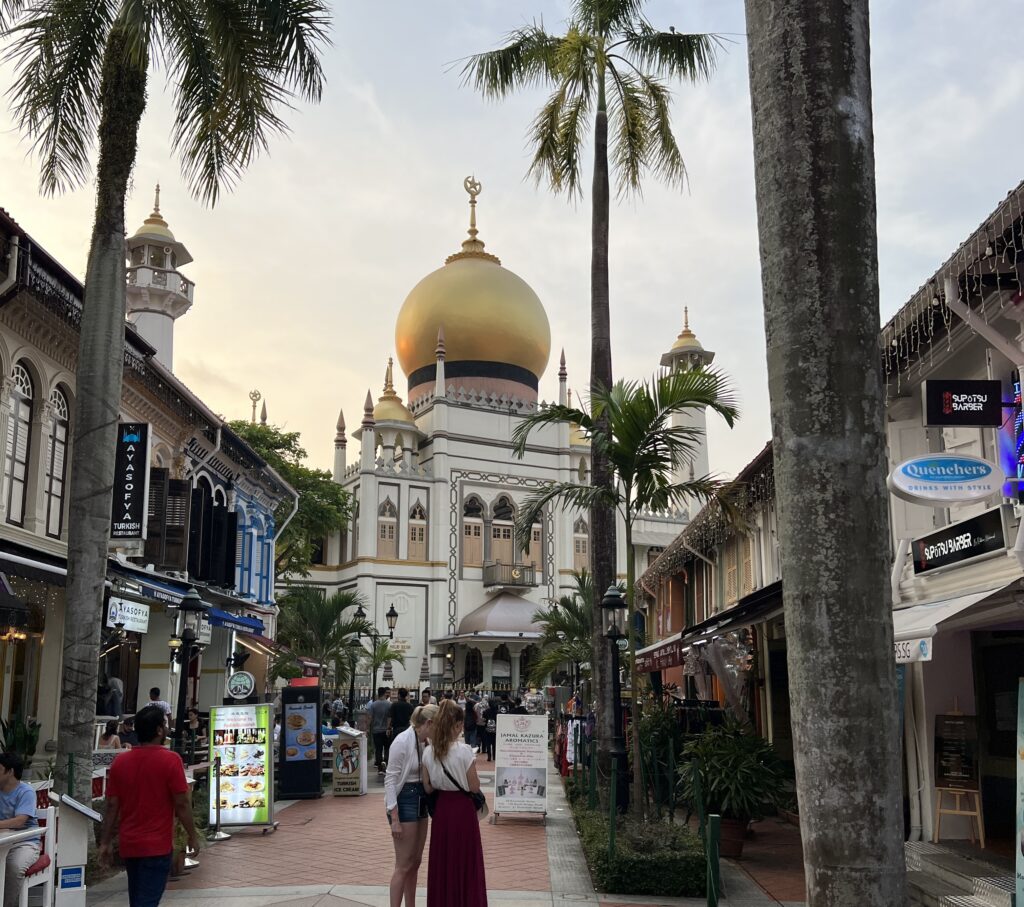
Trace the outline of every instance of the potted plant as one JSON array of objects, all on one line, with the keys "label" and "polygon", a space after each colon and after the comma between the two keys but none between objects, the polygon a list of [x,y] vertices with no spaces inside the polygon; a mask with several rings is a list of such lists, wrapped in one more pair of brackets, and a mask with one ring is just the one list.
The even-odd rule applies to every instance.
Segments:
[{"label": "potted plant", "polygon": [[37,748],[41,727],[40,723],[33,718],[23,719],[15,714],[9,721],[0,720],[0,730],[3,740],[2,746],[4,752],[19,754],[23,759],[25,770],[29,769]]},{"label": "potted plant", "polygon": [[750,821],[761,818],[779,804],[786,790],[786,775],[784,766],[769,743],[735,722],[724,726],[710,727],[684,745],[680,772],[680,797],[697,809],[698,774],[704,816],[715,814],[722,816],[720,855],[735,858],[741,856],[746,829]]}]

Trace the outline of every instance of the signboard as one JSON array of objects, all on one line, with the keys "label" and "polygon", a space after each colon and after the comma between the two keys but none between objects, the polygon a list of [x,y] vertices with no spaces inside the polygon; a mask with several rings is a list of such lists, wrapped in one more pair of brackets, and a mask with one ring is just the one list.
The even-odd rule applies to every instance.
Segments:
[{"label": "signboard", "polygon": [[349,728],[340,728],[333,745],[332,791],[335,796],[359,796],[367,793],[367,742],[365,734]]},{"label": "signboard", "polygon": [[682,641],[678,638],[667,641],[649,651],[638,652],[636,656],[636,670],[641,673],[648,673],[661,670],[665,668],[681,665],[684,658]]},{"label": "signboard", "polygon": [[1016,784],[1017,792],[1016,815],[1016,860],[1015,864],[1016,886],[1016,903],[1024,906],[1024,678],[1019,678],[1018,685],[1017,732],[1016,739],[1017,767]]},{"label": "signboard", "polygon": [[322,795],[321,748],[319,709],[321,698],[321,687],[317,686],[289,686],[282,689],[282,707],[283,717],[279,751],[279,786],[281,796],[314,798]]},{"label": "signboard", "polygon": [[933,454],[909,459],[896,466],[888,476],[887,486],[893,494],[912,503],[941,507],[951,504],[961,504],[981,501],[1000,493],[1006,478],[998,465],[971,455]]},{"label": "signboard", "polygon": [[979,773],[976,716],[952,715],[936,715],[935,734],[935,788],[977,791],[979,787]]},{"label": "signboard", "polygon": [[77,866],[75,867],[61,867],[59,873],[58,888],[62,890],[76,889],[80,889],[84,887],[84,866]]},{"label": "signboard", "polygon": [[899,640],[894,643],[894,652],[896,665],[918,662],[931,661],[933,656],[933,642],[931,638],[918,638],[907,640]]},{"label": "signboard", "polygon": [[255,689],[256,683],[255,677],[252,673],[245,671],[236,671],[230,675],[227,681],[227,691],[229,696],[235,699],[245,699],[252,695]]},{"label": "signboard", "polygon": [[509,714],[498,714],[497,719],[495,757],[495,785],[494,814],[523,812],[547,814],[547,797],[548,729],[546,716]]},{"label": "signboard", "polygon": [[914,540],[912,544],[913,566],[915,576],[955,564],[959,564],[990,553],[1002,551],[1006,548],[1006,540],[1002,507],[997,507],[972,518],[947,526]]},{"label": "signboard", "polygon": [[143,634],[147,632],[150,613],[150,606],[118,598],[110,597],[108,603],[106,626],[114,629],[119,622],[123,625],[124,630]]},{"label": "signboard", "polygon": [[205,616],[200,618],[200,624],[197,633],[197,642],[202,645],[209,645],[212,641],[212,624]]},{"label": "signboard", "polygon": [[148,423],[134,422],[121,422],[117,427],[110,539],[145,539],[148,510],[149,464],[150,454],[150,427]]},{"label": "signboard", "polygon": [[209,731],[210,747],[209,757],[211,764],[218,755],[221,761],[220,781],[218,786],[212,766],[210,772],[209,821],[214,826],[218,799],[222,825],[273,825],[272,707],[269,703],[260,705],[215,706],[210,709]]},{"label": "signboard", "polygon": [[1001,427],[1003,421],[1002,385],[1000,381],[984,380],[940,380],[922,381],[924,400],[924,426]]}]

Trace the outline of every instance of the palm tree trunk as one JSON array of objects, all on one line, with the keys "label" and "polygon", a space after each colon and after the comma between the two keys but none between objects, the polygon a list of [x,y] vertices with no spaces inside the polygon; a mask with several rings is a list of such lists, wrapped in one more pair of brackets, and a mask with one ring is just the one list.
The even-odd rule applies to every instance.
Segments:
[{"label": "palm tree trunk", "polygon": [[69,510],[68,559],[59,732],[55,782],[59,791],[68,790],[68,757],[75,756],[75,793],[87,796],[89,791],[106,561],[112,508],[115,438],[121,400],[125,320],[125,197],[136,155],[138,130],[146,102],[146,65],[129,62],[123,29],[115,24],[106,44],[100,88],[99,154],[95,216],[87,268],[78,360]]},{"label": "palm tree trunk", "polygon": [[809,907],[890,907],[904,902],[900,763],[890,609],[884,411],[878,342],[879,316],[868,0],[774,0],[745,0],[755,146],[755,167],[789,671],[789,686],[800,815]]},{"label": "palm tree trunk", "polygon": [[[592,321],[591,374],[590,388],[592,396],[612,386],[608,273],[609,191],[607,116],[603,69],[599,69],[592,198],[591,317]],[[609,748],[615,732],[613,727],[611,663],[607,640],[604,636],[601,603],[605,591],[616,579],[616,530],[614,509],[606,505],[596,505],[591,512],[591,568],[594,579],[592,667],[591,671],[597,703],[596,707],[598,755],[606,772],[610,765]],[[596,442],[591,450],[592,482],[595,486],[613,488],[614,479],[606,455]],[[608,436],[607,418],[597,418],[594,431]]]}]

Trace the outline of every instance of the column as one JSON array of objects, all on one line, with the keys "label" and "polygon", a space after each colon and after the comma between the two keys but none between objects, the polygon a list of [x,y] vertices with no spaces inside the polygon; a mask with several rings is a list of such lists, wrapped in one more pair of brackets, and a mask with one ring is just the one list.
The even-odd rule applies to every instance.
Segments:
[{"label": "column", "polygon": [[483,683],[485,689],[491,689],[493,685],[492,673],[493,669],[493,661],[494,653],[493,648],[485,650],[481,648],[482,661],[483,667]]},{"label": "column", "polygon": [[510,653],[510,673],[511,689],[514,694],[520,687],[520,656],[524,647],[508,644],[507,647]]}]

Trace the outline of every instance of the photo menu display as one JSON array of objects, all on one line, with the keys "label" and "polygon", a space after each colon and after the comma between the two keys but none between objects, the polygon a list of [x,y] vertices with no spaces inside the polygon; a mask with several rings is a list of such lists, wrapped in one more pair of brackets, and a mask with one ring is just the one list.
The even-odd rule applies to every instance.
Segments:
[{"label": "photo menu display", "polygon": [[284,708],[283,737],[284,756],[285,762],[298,762],[317,759],[318,755],[317,742],[318,714],[316,702],[302,703],[285,703]]},{"label": "photo menu display", "polygon": [[273,747],[270,729],[272,707],[267,705],[213,707],[210,711],[210,763],[220,756],[220,779],[218,784],[212,766],[210,773],[210,824],[215,823],[217,804],[219,800],[221,825],[271,824],[272,820],[273,785],[272,768]]}]

